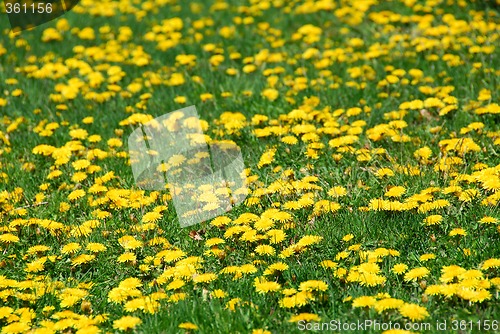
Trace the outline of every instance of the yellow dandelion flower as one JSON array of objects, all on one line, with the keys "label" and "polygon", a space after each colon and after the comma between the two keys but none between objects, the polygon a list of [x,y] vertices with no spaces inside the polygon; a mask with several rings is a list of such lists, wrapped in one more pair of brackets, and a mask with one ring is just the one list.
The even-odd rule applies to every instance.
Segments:
[{"label": "yellow dandelion flower", "polygon": [[123,146],[123,143],[121,139],[117,138],[110,138],[107,142],[108,146],[112,148],[120,147]]},{"label": "yellow dandelion flower", "polygon": [[500,177],[492,175],[488,175],[487,177],[486,175],[482,181],[482,188],[491,191],[498,192],[500,189]]},{"label": "yellow dandelion flower", "polygon": [[84,172],[77,172],[75,173],[74,173],[71,179],[73,182],[78,183],[86,179],[87,178],[87,174]]},{"label": "yellow dandelion flower", "polygon": [[210,247],[221,244],[225,243],[225,241],[223,239],[219,238],[211,238],[205,241],[205,245],[206,247]]},{"label": "yellow dandelion flower", "polygon": [[454,228],[449,232],[449,236],[466,236],[467,234],[467,232],[462,228]]},{"label": "yellow dandelion flower", "polygon": [[347,274],[348,273],[347,269],[343,268],[337,268],[334,273],[334,276],[338,278],[344,278]]},{"label": "yellow dandelion flower", "polygon": [[183,300],[186,299],[187,295],[186,293],[176,293],[171,296],[170,295],[169,301],[172,302],[178,302]]},{"label": "yellow dandelion flower", "polygon": [[329,260],[325,260],[320,262],[320,266],[322,266],[324,268],[336,268],[338,264],[336,262]]},{"label": "yellow dandelion flower", "polygon": [[74,201],[85,196],[85,191],[82,189],[77,189],[73,191],[67,196],[68,200],[73,201]]},{"label": "yellow dandelion flower", "polygon": [[183,280],[177,279],[167,285],[166,289],[169,290],[175,290],[179,289],[185,285],[185,282]]},{"label": "yellow dandelion flower", "polygon": [[217,289],[211,292],[211,296],[215,298],[223,298],[227,296],[227,293],[220,289]]},{"label": "yellow dandelion flower", "polygon": [[278,244],[285,240],[286,236],[286,234],[283,230],[273,229],[274,230],[269,230],[266,234],[269,238],[271,244]]},{"label": "yellow dandelion flower", "polygon": [[273,334],[270,331],[262,329],[253,329],[252,332],[252,334]]},{"label": "yellow dandelion flower", "polygon": [[263,153],[257,166],[259,169],[263,167],[264,166],[271,164],[274,160],[275,152],[276,154],[276,149],[274,148],[268,150]]},{"label": "yellow dandelion flower", "polygon": [[84,129],[74,129],[69,132],[69,135],[74,139],[78,139],[82,140],[88,137],[88,132]]},{"label": "yellow dandelion flower", "polygon": [[267,88],[262,91],[262,96],[269,100],[270,101],[274,101],[278,98],[279,94],[278,90],[277,90],[273,88]]},{"label": "yellow dandelion flower", "polygon": [[415,304],[410,303],[406,303],[399,307],[399,311],[401,315],[408,318],[414,322],[422,320],[428,317],[430,315],[429,314],[426,308]]},{"label": "yellow dandelion flower", "polygon": [[354,308],[363,307],[371,307],[375,305],[377,301],[377,300],[375,297],[371,296],[361,296],[356,298],[352,301],[352,305]]},{"label": "yellow dandelion flower", "polygon": [[205,102],[214,98],[213,94],[207,93],[202,93],[204,94],[200,94],[200,98],[202,102]]},{"label": "yellow dandelion flower", "polygon": [[293,135],[289,135],[282,138],[281,139],[282,142],[289,145],[296,145],[298,143],[298,139],[294,136]]},{"label": "yellow dandelion flower", "polygon": [[92,243],[92,242],[87,244],[86,249],[87,250],[94,253],[106,251],[107,249],[108,248],[104,245],[100,243]]},{"label": "yellow dandelion flower", "polygon": [[424,223],[428,226],[432,225],[436,225],[440,224],[443,220],[443,217],[440,215],[430,215],[424,219]]},{"label": "yellow dandelion flower", "polygon": [[234,298],[232,299],[226,303],[226,308],[232,311],[235,311],[237,305],[241,303],[243,301],[239,298]]},{"label": "yellow dandelion flower", "polygon": [[131,252],[126,252],[124,253],[118,257],[117,261],[120,263],[129,262],[135,262],[137,259],[135,254]]},{"label": "yellow dandelion flower", "polygon": [[350,254],[351,253],[346,251],[342,251],[338,253],[337,253],[335,258],[337,261],[340,260],[347,258]]},{"label": "yellow dandelion flower", "polygon": [[342,197],[346,195],[347,195],[347,190],[345,187],[339,186],[335,186],[328,191],[328,195],[332,196],[333,197]]},{"label": "yellow dandelion flower", "polygon": [[89,165],[90,167],[90,161],[89,161],[85,159],[80,159],[82,160],[78,160],[72,163],[73,168],[76,170],[81,170],[87,168]]},{"label": "yellow dandelion flower", "polygon": [[174,98],[174,102],[181,104],[185,104],[187,102],[187,98],[184,96],[177,96]]},{"label": "yellow dandelion flower", "polygon": [[151,222],[155,223],[162,218],[162,214],[158,212],[154,211],[150,212],[149,212],[144,215],[141,220],[144,223],[151,223]]},{"label": "yellow dandelion flower", "polygon": [[132,316],[124,316],[119,319],[113,321],[113,328],[122,331],[126,331],[134,328],[138,325],[142,323],[142,321],[140,318]]},{"label": "yellow dandelion flower", "polygon": [[221,227],[230,223],[231,221],[232,220],[228,217],[224,216],[220,216],[212,220],[211,225],[218,227]]},{"label": "yellow dandelion flower", "polygon": [[254,226],[257,230],[262,231],[268,230],[273,227],[275,223],[274,222],[271,218],[263,217],[254,223]]},{"label": "yellow dandelion flower", "polygon": [[429,285],[425,290],[425,294],[434,296],[437,295],[441,294],[442,288],[442,286],[440,285]]},{"label": "yellow dandelion flower", "polygon": [[60,202],[59,205],[59,212],[63,213],[68,211],[71,207],[71,205],[69,203],[65,202]]},{"label": "yellow dandelion flower", "polygon": [[354,235],[352,234],[349,234],[345,235],[342,239],[342,241],[347,242],[348,242],[354,238]]},{"label": "yellow dandelion flower", "polygon": [[328,284],[322,281],[318,280],[310,280],[308,281],[302,282],[299,287],[300,292],[301,291],[326,291],[328,288]]},{"label": "yellow dandelion flower", "polygon": [[479,220],[479,223],[484,224],[498,224],[499,222],[500,221],[496,218],[489,216],[485,216]]},{"label": "yellow dandelion flower", "polygon": [[260,245],[255,248],[255,252],[260,255],[273,255],[275,254],[275,250],[272,246],[268,245]]},{"label": "yellow dandelion flower", "polygon": [[391,187],[384,195],[384,196],[389,197],[400,197],[406,192],[406,188],[405,188],[401,186],[393,186],[395,187]]},{"label": "yellow dandelion flower", "polygon": [[286,308],[301,307],[307,305],[308,302],[313,299],[313,296],[311,292],[307,292],[303,291],[305,292],[299,292],[293,295],[285,297],[279,301],[279,304],[281,308]]},{"label": "yellow dandelion flower", "polygon": [[198,328],[198,326],[197,325],[190,322],[185,322],[178,325],[178,328],[189,330],[197,330]]},{"label": "yellow dandelion flower", "polygon": [[126,235],[118,239],[119,244],[125,249],[127,250],[131,249],[135,249],[141,247],[143,244],[144,243],[136,239],[132,236],[131,236]]},{"label": "yellow dandelion flower", "polygon": [[409,271],[405,274],[404,279],[407,282],[412,281],[416,281],[416,280],[427,276],[430,272],[426,267],[417,267],[419,268],[415,268]]},{"label": "yellow dandelion flower", "polygon": [[[91,143],[96,143],[101,141],[102,139],[103,138],[99,135],[92,135],[87,138],[87,140]],[[104,154],[105,154],[107,155],[108,154],[104,152]]]},{"label": "yellow dandelion flower", "polygon": [[389,168],[381,168],[376,172],[376,176],[380,178],[384,177],[385,176],[393,176],[395,175],[394,171]]},{"label": "yellow dandelion flower", "polygon": [[420,261],[425,262],[436,258],[436,255],[431,253],[427,254],[424,254],[420,256]]},{"label": "yellow dandelion flower", "polygon": [[[490,283],[496,286],[497,289],[500,289],[500,277],[495,277],[490,279]],[[1,315],[1,311],[0,313]]]},{"label": "yellow dandelion flower", "polygon": [[257,68],[256,66],[252,64],[247,64],[249,65],[245,65],[242,70],[243,70],[244,73],[249,73],[254,72]]},{"label": "yellow dandelion flower", "polygon": [[377,300],[375,304],[374,305],[374,309],[379,313],[381,313],[387,310],[392,309],[397,309],[404,305],[404,301],[399,299],[388,297],[390,298],[384,298],[380,300]]},{"label": "yellow dandelion flower", "polygon": [[259,294],[264,294],[269,292],[273,292],[277,291],[281,289],[281,285],[279,283],[271,281],[262,280],[258,280],[258,277],[254,283],[254,286],[256,290]]},{"label": "yellow dandelion flower", "polygon": [[286,296],[290,296],[296,294],[297,292],[297,290],[293,288],[286,288],[288,289],[283,289],[281,292],[282,294]]},{"label": "yellow dandelion flower", "polygon": [[484,270],[486,270],[492,268],[499,268],[500,266],[500,259],[496,258],[492,258],[487,260],[481,265],[481,269]]},{"label": "yellow dandelion flower", "polygon": [[299,240],[296,245],[299,247],[304,247],[319,243],[322,239],[323,241],[323,237],[319,236],[310,235],[306,235]]},{"label": "yellow dandelion flower", "polygon": [[76,266],[84,264],[89,262],[95,259],[95,255],[91,254],[82,254],[71,260],[73,266]]},{"label": "yellow dandelion flower", "polygon": [[61,248],[61,253],[64,254],[69,254],[74,253],[80,249],[82,249],[81,248],[80,244],[76,243],[71,243],[67,244]]},{"label": "yellow dandelion flower", "polygon": [[31,327],[28,323],[14,321],[9,324],[2,327],[2,332],[5,333],[27,333],[28,331]]},{"label": "yellow dandelion flower", "polygon": [[310,313],[300,313],[300,314],[292,316],[288,321],[291,322],[297,322],[302,321],[313,322],[311,321],[319,322],[321,319],[318,315]]},{"label": "yellow dandelion flower", "polygon": [[45,270],[44,263],[46,262],[46,258],[41,258],[34,261],[27,263],[25,270],[26,272],[30,273],[35,272],[39,272]]},{"label": "yellow dandelion flower", "polygon": [[282,262],[277,262],[268,266],[268,267],[264,272],[263,274],[266,275],[272,275],[276,273],[277,272],[281,272],[287,270],[288,270],[289,266],[286,264]]},{"label": "yellow dandelion flower", "polygon": [[20,241],[19,237],[10,233],[0,234],[0,242],[7,243],[16,243]]},{"label": "yellow dandelion flower", "polygon": [[214,273],[203,273],[205,274],[195,275],[193,278],[193,282],[196,283],[206,283],[214,281],[216,278],[217,280],[217,275]]}]

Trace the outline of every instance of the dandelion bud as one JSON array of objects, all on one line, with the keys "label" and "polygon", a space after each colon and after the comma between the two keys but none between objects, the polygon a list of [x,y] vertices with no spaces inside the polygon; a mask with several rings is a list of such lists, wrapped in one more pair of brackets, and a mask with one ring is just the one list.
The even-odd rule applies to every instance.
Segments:
[{"label": "dandelion bud", "polygon": [[91,313],[92,311],[92,305],[89,301],[83,300],[81,304],[81,311],[85,313]]}]

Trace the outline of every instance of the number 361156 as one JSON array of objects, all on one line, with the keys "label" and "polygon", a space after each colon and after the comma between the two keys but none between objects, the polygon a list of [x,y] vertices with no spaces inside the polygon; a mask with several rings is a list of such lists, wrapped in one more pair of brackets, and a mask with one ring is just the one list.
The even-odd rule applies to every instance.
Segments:
[{"label": "number 361156", "polygon": [[52,13],[52,3],[39,3],[35,4],[33,3],[29,4],[16,2],[16,3],[5,2],[6,12],[8,14],[23,14],[21,13],[30,14],[39,14],[48,13],[48,14]]}]

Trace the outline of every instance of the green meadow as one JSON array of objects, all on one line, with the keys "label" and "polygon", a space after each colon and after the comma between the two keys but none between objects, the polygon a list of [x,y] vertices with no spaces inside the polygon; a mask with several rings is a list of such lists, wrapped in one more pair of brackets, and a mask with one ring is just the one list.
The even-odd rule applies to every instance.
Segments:
[{"label": "green meadow", "polygon": [[[160,0],[81,1],[71,12],[31,30],[12,33],[3,4],[0,23],[0,333],[166,333],[229,333],[272,334],[330,331],[352,333],[494,333],[500,330],[500,1],[430,0],[225,0],[192,1]],[[248,194],[243,202],[216,218],[181,229],[170,189],[142,190],[133,179],[127,138],[135,129],[162,115],[192,105],[197,107],[207,142],[224,141],[238,145],[243,156]],[[223,204],[216,198],[195,198],[208,213]],[[179,152],[174,161],[183,164],[186,158]]]}]

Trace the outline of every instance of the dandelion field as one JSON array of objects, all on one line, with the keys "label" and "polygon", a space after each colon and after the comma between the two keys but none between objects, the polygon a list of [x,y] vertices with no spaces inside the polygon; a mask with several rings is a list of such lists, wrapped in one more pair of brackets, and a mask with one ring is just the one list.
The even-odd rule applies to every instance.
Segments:
[{"label": "dandelion field", "polygon": [[[0,333],[297,333],[299,323],[346,322],[369,319],[400,324],[460,320],[474,324],[446,332],[478,333],[477,321],[489,320],[491,334],[500,328],[500,210],[499,1],[403,0],[212,1],[136,0],[105,1],[83,0],[69,14],[40,27],[14,36],[3,13],[0,27]],[[206,127],[205,135],[214,140],[231,140],[242,149],[250,193],[243,204],[219,217],[188,228],[180,228],[169,191],[143,191],[134,184],[127,149],[127,138],[137,126],[165,113],[195,104]],[[418,331],[365,329],[357,332],[409,333]]]}]

